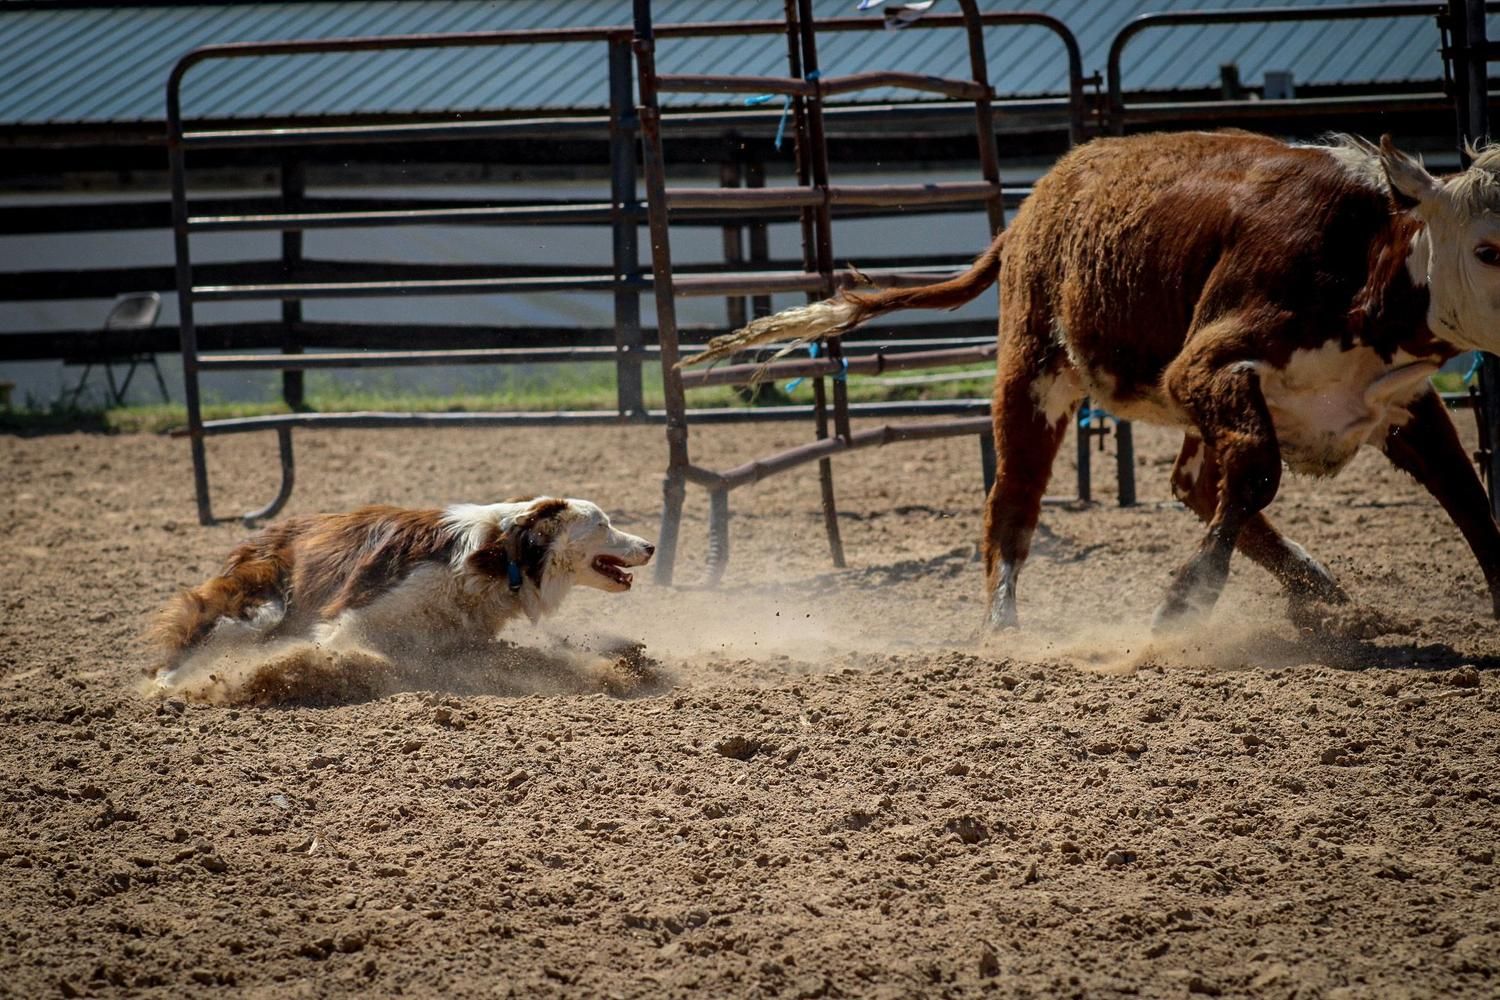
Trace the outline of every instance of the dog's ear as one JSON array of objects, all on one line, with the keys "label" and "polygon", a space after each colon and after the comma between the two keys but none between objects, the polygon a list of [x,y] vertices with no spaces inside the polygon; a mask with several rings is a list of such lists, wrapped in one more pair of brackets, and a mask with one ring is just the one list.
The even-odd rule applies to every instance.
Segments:
[{"label": "dog's ear", "polygon": [[511,533],[513,537],[513,557],[520,566],[522,572],[537,586],[541,587],[544,564],[559,530],[558,517],[569,506],[566,500],[554,498],[538,499],[531,508],[515,520]]},{"label": "dog's ear", "polygon": [[494,529],[480,546],[468,557],[467,564],[470,570],[476,573],[508,581],[514,590],[519,585],[520,575],[513,575],[512,567],[540,587],[545,560],[558,531],[557,517],[567,506],[567,501],[558,499],[543,499],[514,519],[505,530]]},{"label": "dog's ear", "polygon": [[472,573],[504,580],[508,576],[511,559],[510,547],[507,543],[507,534],[493,529],[482,544],[467,557],[466,565]]}]

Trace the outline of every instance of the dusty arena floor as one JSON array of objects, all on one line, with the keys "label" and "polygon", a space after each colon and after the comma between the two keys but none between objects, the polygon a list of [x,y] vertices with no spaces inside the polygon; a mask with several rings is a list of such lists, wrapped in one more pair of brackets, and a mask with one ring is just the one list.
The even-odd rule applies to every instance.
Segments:
[{"label": "dusty arena floor", "polygon": [[[733,562],[721,589],[702,590],[705,496],[690,492],[677,590],[655,587],[645,572],[630,595],[576,594],[554,629],[597,628],[640,638],[666,674],[657,691],[626,700],[584,690],[588,677],[541,669],[457,670],[379,697],[336,706],[223,707],[146,699],[135,688],[148,654],[136,635],[155,604],[212,571],[243,530],[195,523],[186,443],[150,437],[1,438],[4,590],[0,597],[0,993],[38,997],[182,992],[211,984],[258,996],[394,995],[895,997],[960,995],[1369,997],[1494,996],[1500,989],[1500,641],[1474,561],[1434,503],[1370,452],[1335,482],[1288,479],[1273,514],[1338,575],[1358,604],[1313,631],[1294,630],[1268,577],[1239,563],[1211,626],[1181,642],[1152,644],[1145,625],[1172,568],[1198,540],[1194,518],[1166,501],[1173,439],[1141,429],[1141,507],[1049,508],[1021,589],[1024,633],[978,642],[982,577],[972,555],[981,517],[977,449],[972,439],[890,447],[836,465],[850,568],[830,569],[812,468],[734,495]],[[597,499],[627,529],[654,535],[664,450],[658,429],[303,433],[293,512],[556,492]],[[257,505],[272,492],[273,440],[250,436],[209,445],[220,511]],[[719,467],[795,440],[800,428],[695,431],[696,455]],[[552,640],[517,631],[529,649]],[[1072,489],[1065,458],[1055,487]]]}]

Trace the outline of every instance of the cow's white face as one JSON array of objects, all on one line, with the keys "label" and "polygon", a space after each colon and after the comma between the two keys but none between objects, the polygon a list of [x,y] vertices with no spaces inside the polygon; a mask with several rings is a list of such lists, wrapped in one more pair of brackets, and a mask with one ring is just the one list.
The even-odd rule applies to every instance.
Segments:
[{"label": "cow's white face", "polygon": [[1433,334],[1459,348],[1500,351],[1500,172],[1500,149],[1491,148],[1480,154],[1471,168],[1444,181],[1435,178],[1416,160],[1395,148],[1387,136],[1382,138],[1380,156],[1395,197],[1426,224],[1413,246],[1411,270],[1420,283],[1424,271],[1431,298],[1428,319]]}]

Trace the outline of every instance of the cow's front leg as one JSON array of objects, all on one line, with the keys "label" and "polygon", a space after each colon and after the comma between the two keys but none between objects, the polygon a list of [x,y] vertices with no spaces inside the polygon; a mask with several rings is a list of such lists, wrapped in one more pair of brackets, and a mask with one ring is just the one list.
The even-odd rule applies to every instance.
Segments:
[{"label": "cow's front leg", "polygon": [[[1282,535],[1262,512],[1248,518],[1237,540],[1237,550],[1271,572],[1283,586],[1294,604],[1312,601],[1343,603],[1349,598],[1329,572],[1300,545]],[[1195,436],[1187,435],[1172,472],[1171,479],[1174,495],[1206,523],[1210,522],[1216,512],[1220,493],[1220,471],[1217,457],[1209,446]]]},{"label": "cow's front leg", "polygon": [[1491,513],[1488,499],[1477,474],[1438,395],[1430,390],[1409,406],[1410,419],[1400,426],[1393,426],[1386,435],[1383,449],[1394,465],[1413,476],[1435,497],[1460,530],[1477,558],[1490,590],[1493,614],[1500,619],[1500,531]]},{"label": "cow's front leg", "polygon": [[1195,423],[1202,439],[1219,461],[1219,492],[1205,537],[1197,552],[1178,570],[1154,618],[1153,627],[1159,631],[1175,629],[1207,614],[1216,602],[1227,578],[1230,559],[1244,529],[1277,494],[1281,471],[1280,451],[1274,429],[1254,371],[1214,357],[1215,340],[1210,331],[1201,331],[1206,350],[1184,353],[1169,367],[1163,381],[1169,393]]}]

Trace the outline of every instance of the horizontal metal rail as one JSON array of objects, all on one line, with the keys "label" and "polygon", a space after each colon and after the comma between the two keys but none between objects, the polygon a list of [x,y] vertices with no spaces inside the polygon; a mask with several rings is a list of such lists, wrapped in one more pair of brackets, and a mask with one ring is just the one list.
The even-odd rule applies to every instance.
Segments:
[{"label": "horizontal metal rail", "polygon": [[591,291],[608,292],[620,287],[648,287],[643,279],[604,276],[522,277],[386,280],[323,282],[289,282],[225,285],[196,285],[190,290],[195,299],[200,301],[281,300],[324,298],[353,298],[410,295],[436,295]]},{"label": "horizontal metal rail", "polygon": [[757,212],[767,207],[809,207],[841,205],[883,206],[894,203],[911,205],[982,201],[1002,196],[1003,190],[1000,185],[984,181],[917,184],[832,185],[825,187],[695,188],[673,187],[666,190],[668,209],[703,208]]},{"label": "horizontal metal rail", "polygon": [[764,364],[740,364],[699,371],[683,371],[681,377],[684,387],[690,389],[712,386],[741,384],[758,379],[803,378],[845,374],[858,375],[876,375],[884,372],[993,361],[997,352],[997,344],[991,342],[981,345],[943,350],[917,351],[890,356],[878,350],[869,354],[845,358],[842,363],[827,358],[771,362]]},{"label": "horizontal metal rail", "polygon": [[[379,367],[523,363],[547,363],[577,361],[612,361],[618,356],[619,349],[612,346],[582,346],[567,348],[502,348],[467,350],[370,351],[285,354],[200,355],[199,370],[302,370]],[[648,356],[648,352],[640,351],[642,357]]]},{"label": "horizontal metal rail", "polygon": [[[618,355],[619,347],[593,346],[536,348],[430,349],[424,350],[200,355],[199,370],[303,370],[378,367],[527,363],[552,363],[576,361],[611,361]],[[688,388],[743,383],[758,378],[805,377],[846,373],[860,375],[994,360],[997,346],[991,341],[977,345],[937,350],[884,353],[899,344],[860,342],[866,351],[849,359],[847,366],[813,360],[727,366],[700,372],[684,372],[683,381]],[[634,352],[643,359],[659,357],[659,349],[641,347]],[[925,346],[929,342],[911,341]]]},{"label": "horizontal metal rail", "polygon": [[566,205],[532,205],[520,206],[413,208],[383,210],[283,212],[247,215],[189,216],[187,227],[196,232],[276,230],[283,231],[401,225],[464,225],[487,224],[518,225],[547,225],[588,223],[607,224],[613,221],[609,202]]},{"label": "horizontal metal rail", "polygon": [[1325,118],[1335,120],[1340,116],[1361,113],[1381,113],[1386,114],[1446,110],[1452,102],[1444,94],[1427,93],[1384,95],[1376,99],[1366,96],[1336,96],[1244,101],[1179,101],[1130,105],[1127,114],[1129,121],[1139,123],[1211,119],[1216,121],[1230,115],[1236,120],[1267,119]]},{"label": "horizontal metal rail", "polygon": [[275,145],[281,147],[362,144],[385,142],[459,141],[502,137],[508,135],[534,133],[560,137],[570,132],[598,132],[608,128],[608,119],[594,116],[575,118],[548,117],[544,118],[488,119],[386,124],[310,126],[295,128],[255,128],[210,130],[181,133],[179,140],[183,147],[194,149],[223,149],[252,146]]},{"label": "horizontal metal rail", "polygon": [[[988,415],[963,419],[919,424],[889,425],[855,432],[846,439],[838,436],[828,437],[726,470],[717,477],[719,487],[732,490],[761,480],[794,467],[855,450],[901,441],[922,440],[961,435],[987,433],[991,429]],[[850,404],[850,411],[854,410],[856,404]]]},{"label": "horizontal metal rail", "polygon": [[779,94],[791,96],[828,96],[874,88],[895,87],[971,100],[988,95],[990,91],[971,80],[959,80],[899,71],[869,71],[861,73],[816,79],[811,81],[789,77],[665,74],[656,76],[657,90],[665,92]]},{"label": "horizontal metal rail", "polygon": [[1121,63],[1124,50],[1132,40],[1144,31],[1168,26],[1356,20],[1381,18],[1424,17],[1435,18],[1444,11],[1444,4],[1436,2],[1409,3],[1368,3],[1301,7],[1254,7],[1223,9],[1173,11],[1143,14],[1126,24],[1112,40],[1107,59],[1106,76],[1108,110],[1111,127],[1117,134],[1122,133],[1127,120],[1135,118],[1141,106],[1127,107],[1124,101]]},{"label": "horizontal metal rail", "polygon": [[952,79],[899,71],[869,71],[821,79],[814,82],[818,92],[825,97],[867,89],[888,87],[940,94],[952,98],[972,100],[992,95],[990,88],[981,86],[972,80]]},{"label": "horizontal metal rail", "polygon": [[[646,290],[655,286],[652,278],[646,276],[570,275],[553,277],[483,277],[320,282],[276,282],[272,283],[192,286],[192,295],[200,301],[219,301],[410,296],[443,296],[461,294],[524,294],[550,292],[609,292],[623,288]],[[676,294],[687,296],[742,295],[821,290],[825,278],[817,272],[793,271],[756,271],[719,274],[690,274],[677,277],[671,283]],[[881,285],[895,286],[926,283],[953,272],[952,265],[937,265],[926,268],[871,268],[861,272]],[[849,286],[858,280],[852,275],[839,275],[840,282]]]},{"label": "horizontal metal rail", "polygon": [[[413,207],[406,201],[404,207],[380,208],[338,208],[335,203],[316,211],[260,211],[250,214],[204,214],[187,217],[187,227],[194,232],[297,231],[304,229],[351,229],[365,226],[498,225],[609,225],[613,219],[608,202],[578,202],[550,205],[437,205],[431,208]],[[689,195],[673,204],[672,225],[722,226],[744,214],[756,214],[758,222],[796,222],[796,205],[761,204],[753,199],[745,199],[746,204],[707,205],[700,207],[684,203],[694,200]],[[991,195],[988,186],[970,198],[910,199],[898,205],[866,203],[864,199],[843,199],[833,202],[837,219],[874,219],[912,214],[912,207],[932,207],[934,211],[958,211]],[[1031,193],[1031,186],[1002,187],[1006,208],[1017,208]],[[620,213],[627,219],[645,220],[645,211],[625,206]],[[702,189],[684,187],[678,191],[692,195]]]},{"label": "horizontal metal rail", "polygon": [[656,77],[658,90],[665,92],[776,94],[796,96],[810,96],[818,93],[817,82],[782,76],[766,76],[702,74],[660,74]]},{"label": "horizontal metal rail", "polygon": [[[289,334],[307,349],[360,351],[381,350],[485,350],[498,343],[535,351],[593,346],[616,348],[614,327],[530,326],[485,326],[466,324],[374,323],[265,320],[197,325],[200,351],[242,352],[267,349],[280,350]],[[909,326],[881,325],[861,328],[861,336],[844,344],[846,353],[932,348],[937,345],[985,344],[994,341],[995,320],[942,320]],[[50,360],[67,356],[88,356],[99,340],[98,328],[36,332],[0,333],[0,361]],[[180,330],[169,324],[139,331],[134,343],[142,353],[173,354],[181,349]],[[730,332],[727,327],[696,324],[679,328],[687,345],[701,345],[713,337]],[[655,358],[656,328],[648,327],[641,330],[645,358]]]},{"label": "horizontal metal rail", "polygon": [[[385,428],[500,425],[551,426],[570,424],[601,425],[666,421],[665,411],[651,410],[638,417],[624,417],[612,410],[588,410],[580,411],[418,412],[381,412],[371,411],[328,413],[305,412],[203,421],[203,434],[214,436],[301,427],[318,428]],[[849,403],[850,416],[872,418],[911,415],[987,414],[990,401],[982,399],[955,400]],[[797,406],[703,408],[686,411],[692,421],[706,423],[771,422],[808,419],[810,406]],[[174,429],[171,436],[189,436],[187,428]]]}]

